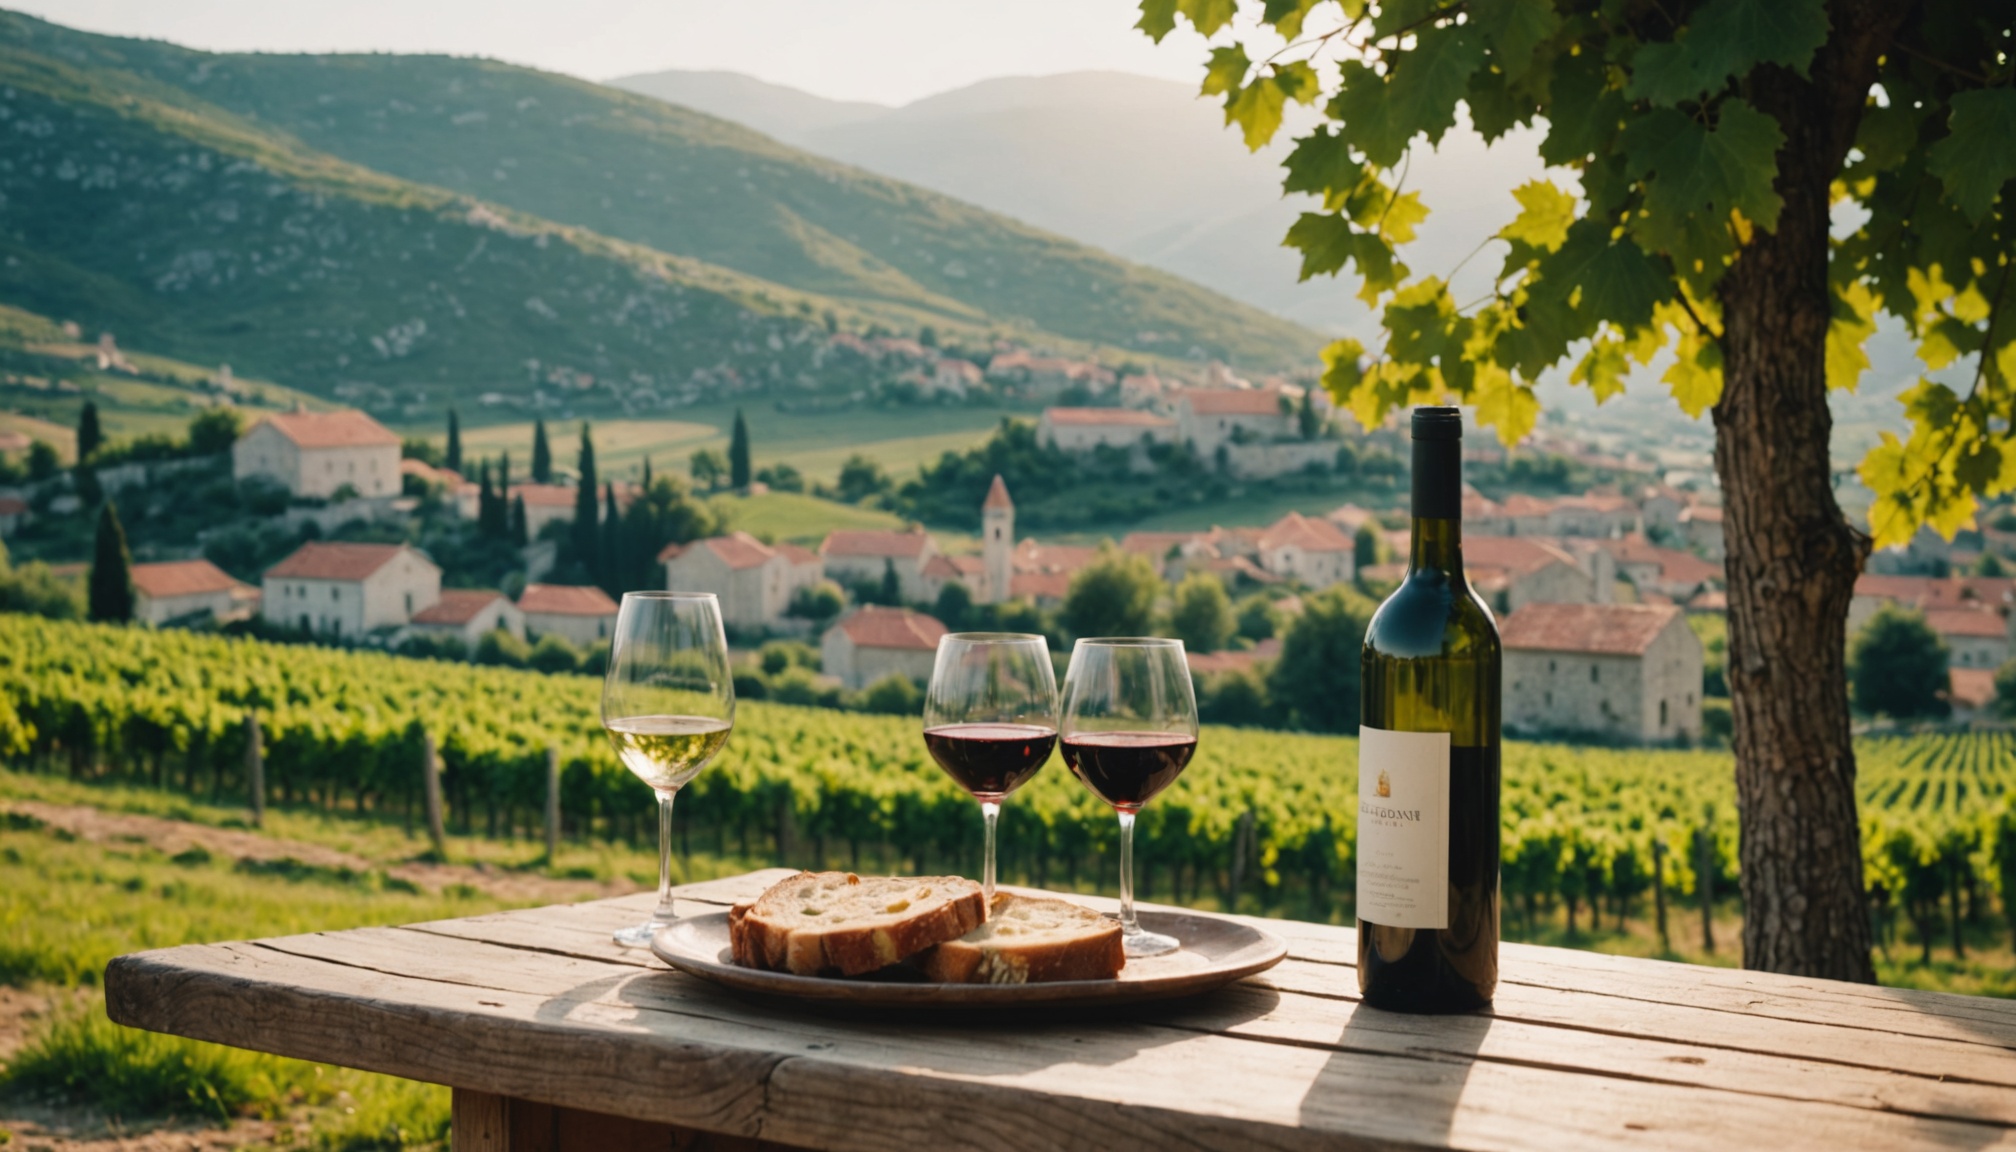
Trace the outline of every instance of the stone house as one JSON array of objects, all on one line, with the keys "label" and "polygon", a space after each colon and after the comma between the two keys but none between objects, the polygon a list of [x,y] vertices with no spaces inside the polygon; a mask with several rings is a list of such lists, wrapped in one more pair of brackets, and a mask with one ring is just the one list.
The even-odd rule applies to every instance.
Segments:
[{"label": "stone house", "polygon": [[1944,577],[1890,575],[1866,573],[1857,578],[1847,617],[1847,630],[1851,637],[1862,629],[1885,603],[1894,603],[1906,608],[1929,613],[1936,610],[1990,610],[2005,614],[2016,609],[2016,581],[2009,578],[1952,576]]},{"label": "stone house", "polygon": [[768,545],[743,531],[728,535],[668,546],[658,555],[666,570],[666,588],[672,591],[713,593],[718,599],[725,624],[752,627],[770,627],[780,623],[796,592],[820,582],[824,569],[818,555],[792,544]]},{"label": "stone house", "polygon": [[907,609],[866,606],[836,622],[821,638],[822,671],[851,689],[859,689],[892,673],[927,683],[933,670],[938,640],[948,632],[944,625],[933,617]]},{"label": "stone house", "polygon": [[352,409],[329,412],[296,412],[270,415],[241,435],[232,447],[233,479],[262,477],[279,484],[296,497],[328,499],[347,486],[364,498],[397,497],[401,491],[400,438],[366,414]]},{"label": "stone house", "polygon": [[1680,515],[1691,503],[1684,493],[1665,485],[1648,485],[1641,491],[1638,509],[1641,527],[1649,536],[1669,540],[1678,539],[1680,531]]},{"label": "stone house", "polygon": [[1631,743],[1692,742],[1701,731],[1702,645],[1678,607],[1649,605],[1531,603],[1499,622],[1504,651],[1503,700],[1505,728],[1532,733],[1571,733]]},{"label": "stone house", "polygon": [[612,635],[619,605],[598,587],[539,584],[526,585],[517,603],[528,636],[535,639],[549,634],[556,635],[577,645],[586,646],[608,638]]},{"label": "stone house", "polygon": [[422,553],[406,545],[308,542],[263,575],[261,614],[270,623],[336,639],[358,639],[377,630],[406,626],[415,614],[439,601],[441,570]]},{"label": "stone house", "polygon": [[2016,617],[1994,608],[1978,607],[1974,608],[1935,608],[1924,612],[1927,625],[1942,638],[1948,649],[1949,668],[1998,669],[2016,654]]},{"label": "stone house", "polygon": [[526,633],[525,617],[519,607],[498,590],[444,589],[435,604],[416,613],[405,631],[410,635],[453,635],[473,650],[485,634],[501,629],[522,640]]},{"label": "stone house", "polygon": [[1612,493],[1591,493],[1586,495],[1561,497],[1551,502],[1548,523],[1552,535],[1571,537],[1619,537],[1639,531],[1641,526],[1640,508],[1626,497]]},{"label": "stone house", "polygon": [[416,459],[400,458],[399,469],[402,478],[411,477],[424,486],[438,491],[443,504],[462,519],[474,521],[478,516],[480,502],[480,486],[451,469],[434,467]]},{"label": "stone house", "polygon": [[937,553],[924,565],[922,573],[922,602],[934,603],[947,585],[957,583],[963,586],[977,603],[990,602],[985,594],[989,589],[988,573],[985,561],[982,557],[968,554],[960,555]]},{"label": "stone house", "polygon": [[1037,435],[1039,443],[1049,443],[1063,451],[1080,452],[1103,446],[1127,449],[1140,445],[1144,439],[1152,443],[1167,444],[1175,442],[1178,427],[1175,420],[1152,412],[1123,408],[1072,408],[1052,407],[1044,410],[1038,422]]},{"label": "stone house", "polygon": [[1533,603],[1562,603],[1585,604],[1607,601],[1608,596],[1599,596],[1596,579],[1570,552],[1542,538],[1468,535],[1462,539],[1463,563],[1471,584],[1501,617]]},{"label": "stone house", "polygon": [[134,621],[156,626],[187,619],[225,622],[246,618],[257,612],[261,591],[234,578],[205,559],[183,561],[133,564],[130,577],[135,594]]},{"label": "stone house", "polygon": [[577,489],[571,485],[527,482],[510,485],[506,501],[507,513],[512,499],[522,500],[525,508],[527,540],[537,540],[548,525],[557,521],[571,523],[574,517]]},{"label": "stone house", "polygon": [[1694,505],[1680,511],[1679,520],[1679,532],[1687,547],[1694,549],[1713,562],[1720,563],[1726,558],[1723,524],[1723,510],[1720,506]]},{"label": "stone house", "polygon": [[1224,388],[1220,389],[1186,389],[1176,396],[1176,417],[1179,436],[1192,445],[1199,458],[1213,460],[1220,445],[1236,441],[1269,441],[1289,437],[1297,431],[1293,406],[1284,402],[1284,394],[1273,390]]},{"label": "stone house", "polygon": [[1355,547],[1352,536],[1330,520],[1307,517],[1297,512],[1290,512],[1261,532],[1256,553],[1257,564],[1264,570],[1280,577],[1297,580],[1313,590],[1353,580]]},{"label": "stone house", "polygon": [[1617,574],[1629,581],[1641,593],[1655,593],[1682,604],[1723,581],[1725,572],[1719,562],[1712,563],[1688,552],[1653,545],[1640,534],[1602,541],[1597,544],[1612,557]]},{"label": "stone house", "polygon": [[822,543],[819,552],[826,577],[845,584],[881,581],[889,567],[895,569],[903,600],[915,602],[924,599],[924,567],[937,552],[935,543],[920,527],[906,531],[872,530],[843,530],[830,533]]}]

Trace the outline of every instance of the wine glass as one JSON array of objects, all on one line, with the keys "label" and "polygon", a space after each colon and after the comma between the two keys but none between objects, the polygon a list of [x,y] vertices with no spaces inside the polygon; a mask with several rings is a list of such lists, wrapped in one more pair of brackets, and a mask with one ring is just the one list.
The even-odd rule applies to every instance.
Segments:
[{"label": "wine glass", "polygon": [[1048,645],[1042,636],[1011,633],[953,633],[941,638],[924,708],[925,745],[941,768],[980,802],[985,826],[983,898],[991,908],[996,886],[996,829],[1002,800],[1034,776],[1050,756],[1057,738],[1057,696]]},{"label": "wine glass", "polygon": [[1137,922],[1133,902],[1132,841],[1136,812],[1180,776],[1196,750],[1198,727],[1193,685],[1182,641],[1156,638],[1102,638],[1077,640],[1065,676],[1060,729],[1064,758],[1071,771],[1091,792],[1117,810],[1121,835],[1121,919],[1126,956],[1133,958],[1156,956],[1178,949],[1179,940],[1143,930]]},{"label": "wine glass", "polygon": [[724,746],[732,728],[735,704],[727,646],[717,598],[714,594],[649,591],[624,594],[613,634],[602,700],[602,722],[622,763],[657,793],[659,816],[659,901],[649,921],[614,933],[615,942],[630,947],[648,947],[655,933],[673,922],[670,855],[673,804],[677,791],[694,777]]}]

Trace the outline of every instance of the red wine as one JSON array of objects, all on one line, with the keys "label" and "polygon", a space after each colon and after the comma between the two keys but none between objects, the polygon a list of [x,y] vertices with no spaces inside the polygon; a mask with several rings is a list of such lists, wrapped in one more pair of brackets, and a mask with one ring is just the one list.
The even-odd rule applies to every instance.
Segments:
[{"label": "red wine", "polygon": [[1072,772],[1096,795],[1121,811],[1135,811],[1175,781],[1195,753],[1196,737],[1174,733],[1140,732],[1084,732],[1066,738],[1062,744],[1065,759]]},{"label": "red wine", "polygon": [[962,787],[982,801],[999,800],[1029,780],[1047,761],[1056,743],[1056,730],[1039,725],[974,723],[947,725],[924,730],[925,742],[935,761]]}]

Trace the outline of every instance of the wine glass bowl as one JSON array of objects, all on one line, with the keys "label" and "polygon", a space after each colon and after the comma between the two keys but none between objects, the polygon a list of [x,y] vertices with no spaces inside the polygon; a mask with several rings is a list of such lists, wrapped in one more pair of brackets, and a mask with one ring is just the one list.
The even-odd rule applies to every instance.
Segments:
[{"label": "wine glass bowl", "polygon": [[676,919],[671,899],[671,818],[676,792],[698,774],[726,744],[733,725],[735,702],[728,653],[717,597],[710,593],[634,592],[624,594],[613,635],[602,700],[602,722],[621,763],[656,793],[659,811],[659,903],[649,921],[614,933],[615,942],[632,947],[648,947],[654,934]]},{"label": "wine glass bowl", "polygon": [[981,804],[985,829],[983,897],[991,905],[995,890],[996,829],[1001,801],[1032,778],[1049,759],[1057,738],[1057,709],[1055,681],[1047,643],[1042,636],[1016,633],[950,633],[940,640],[923,711],[926,748],[941,769]]},{"label": "wine glass bowl", "polygon": [[1164,954],[1180,947],[1179,940],[1141,930],[1133,910],[1132,837],[1136,813],[1177,779],[1195,754],[1198,732],[1194,689],[1182,641],[1158,638],[1081,638],[1074,646],[1062,695],[1059,729],[1065,762],[1076,778],[1117,812],[1121,829],[1121,918],[1126,955],[1139,958]]}]

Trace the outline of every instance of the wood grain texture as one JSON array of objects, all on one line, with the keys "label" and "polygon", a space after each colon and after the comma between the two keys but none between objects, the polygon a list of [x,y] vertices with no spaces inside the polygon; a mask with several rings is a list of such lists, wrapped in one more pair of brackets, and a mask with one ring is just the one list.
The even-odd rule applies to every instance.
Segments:
[{"label": "wood grain texture", "polygon": [[[1762,1142],[1777,1147],[2016,1148],[2016,1014],[1993,1002],[1510,946],[1494,1015],[1424,1018],[1383,1013],[1357,1004],[1351,932],[1317,925],[1260,922],[1290,940],[1291,958],[1273,971],[1202,999],[1130,1010],[943,1019],[867,1012],[829,1013],[732,994],[610,943],[608,930],[633,921],[650,896],[417,925],[180,948],[119,958],[107,973],[107,1010],[121,1023],[510,1096],[513,1140],[544,1104],[549,1148],[565,1148],[563,1115],[583,1111],[759,1142],[859,1152],[913,1152],[917,1147],[990,1149],[1505,1148],[1713,1148]],[[781,872],[680,889],[697,911],[758,892]]]}]

